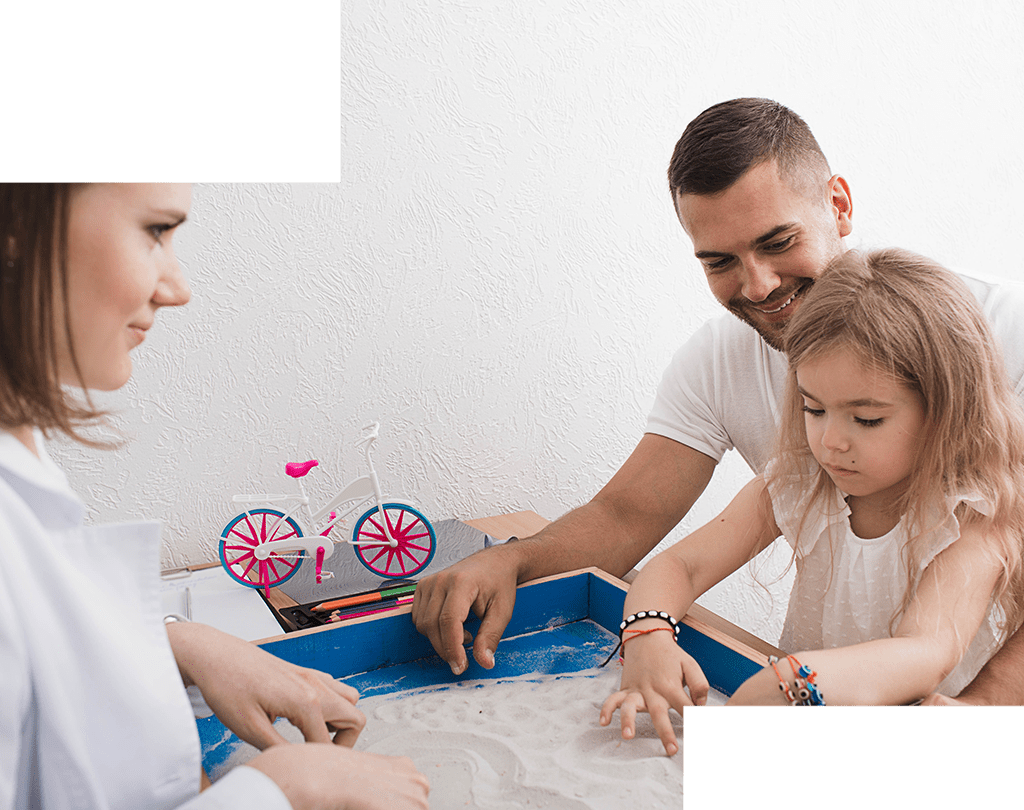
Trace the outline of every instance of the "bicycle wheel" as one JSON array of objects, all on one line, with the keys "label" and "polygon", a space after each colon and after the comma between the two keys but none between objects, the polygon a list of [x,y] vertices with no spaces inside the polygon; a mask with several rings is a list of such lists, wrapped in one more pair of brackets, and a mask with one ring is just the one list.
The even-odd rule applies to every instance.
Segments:
[{"label": "bicycle wheel", "polygon": [[393,549],[388,542],[379,510],[376,506],[367,511],[356,523],[353,534],[356,556],[363,565],[374,573],[387,578],[405,578],[417,574],[429,564],[436,550],[436,536],[433,528],[425,516],[415,508],[401,503],[385,503],[383,507],[386,524],[391,535],[398,543]]},{"label": "bicycle wheel", "polygon": [[267,560],[259,560],[255,553],[256,547],[272,540],[281,540],[302,535],[301,529],[291,517],[282,523],[283,512],[268,508],[257,508],[241,514],[230,521],[223,531],[219,547],[219,555],[222,566],[236,582],[251,588],[269,588],[283,583],[296,573],[305,555],[305,550],[288,551],[284,554],[271,553]]}]

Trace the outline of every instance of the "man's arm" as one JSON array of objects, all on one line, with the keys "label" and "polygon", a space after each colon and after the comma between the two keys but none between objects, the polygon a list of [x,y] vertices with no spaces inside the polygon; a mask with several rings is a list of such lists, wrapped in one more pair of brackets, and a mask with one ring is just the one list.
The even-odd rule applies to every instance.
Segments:
[{"label": "man's arm", "polygon": [[987,663],[972,682],[954,699],[934,693],[925,700],[923,705],[1024,705],[1024,628],[1020,628]]},{"label": "man's arm", "polygon": [[435,649],[459,675],[468,665],[463,645],[470,642],[463,627],[471,609],[482,621],[473,646],[474,657],[481,666],[492,668],[494,652],[513,610],[516,586],[522,582],[586,566],[596,566],[618,577],[630,571],[685,515],[710,481],[716,462],[709,457],[677,441],[646,433],[623,466],[591,501],[556,520],[537,534],[514,543],[483,550],[419,582],[411,614],[418,630],[429,638]]}]

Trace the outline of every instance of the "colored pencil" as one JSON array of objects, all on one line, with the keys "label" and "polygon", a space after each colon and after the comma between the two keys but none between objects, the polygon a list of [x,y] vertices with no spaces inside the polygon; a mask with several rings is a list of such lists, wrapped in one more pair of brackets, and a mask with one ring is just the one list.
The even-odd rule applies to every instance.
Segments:
[{"label": "colored pencil", "polygon": [[415,591],[416,583],[407,584],[377,591],[354,595],[324,602],[311,608],[312,611],[325,611],[358,605],[371,603],[410,594]]},{"label": "colored pencil", "polygon": [[411,596],[397,599],[384,606],[375,606],[371,608],[363,610],[347,611],[339,610],[334,612],[325,621],[325,623],[333,623],[353,618],[385,612],[412,602],[413,598]]},{"label": "colored pencil", "polygon": [[404,604],[412,601],[413,594],[391,597],[377,602],[334,609],[330,614],[332,618],[343,616],[359,614],[360,611],[390,609],[399,604]]}]

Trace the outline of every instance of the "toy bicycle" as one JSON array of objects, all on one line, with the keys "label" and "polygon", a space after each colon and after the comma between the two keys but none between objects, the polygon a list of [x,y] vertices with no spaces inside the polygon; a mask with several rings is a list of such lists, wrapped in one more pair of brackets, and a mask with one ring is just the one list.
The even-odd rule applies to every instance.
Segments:
[{"label": "toy bicycle", "polygon": [[[307,555],[315,558],[317,582],[334,574],[323,571],[323,563],[332,555],[336,541],[353,545],[359,563],[384,578],[408,578],[422,571],[430,562],[436,549],[436,535],[429,521],[417,508],[406,503],[384,499],[371,457],[371,449],[378,436],[379,422],[363,428],[367,433],[356,443],[364,447],[369,474],[353,481],[314,514],[301,479],[320,463],[316,460],[285,464],[285,473],[297,481],[300,495],[235,495],[231,501],[242,504],[285,504],[286,511],[263,505],[248,508],[229,522],[222,532],[219,547],[220,562],[232,579],[248,587],[269,589],[293,577]],[[336,539],[341,530],[332,532],[346,517],[372,501],[372,505],[355,523],[351,539]],[[306,536],[293,516],[300,507],[314,533]]]}]

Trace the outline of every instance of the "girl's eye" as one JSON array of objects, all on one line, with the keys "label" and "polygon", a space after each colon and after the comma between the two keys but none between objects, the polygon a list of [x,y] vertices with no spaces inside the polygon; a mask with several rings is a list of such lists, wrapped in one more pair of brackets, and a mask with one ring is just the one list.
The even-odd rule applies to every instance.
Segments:
[{"label": "girl's eye", "polygon": [[803,412],[812,416],[819,416],[823,415],[824,411],[823,409],[815,409],[805,404],[802,407]]},{"label": "girl's eye", "polygon": [[884,422],[883,418],[867,419],[859,418],[855,418],[855,421],[862,426],[870,428],[879,426]]}]

